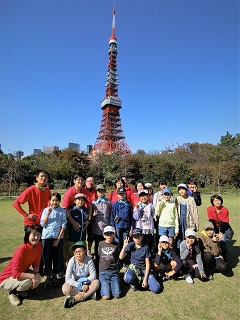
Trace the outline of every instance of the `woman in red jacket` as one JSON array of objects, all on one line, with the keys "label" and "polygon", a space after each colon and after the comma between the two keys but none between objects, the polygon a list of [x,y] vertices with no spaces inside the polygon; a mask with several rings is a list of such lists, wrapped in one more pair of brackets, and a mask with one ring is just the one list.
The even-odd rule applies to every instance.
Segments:
[{"label": "woman in red jacket", "polygon": [[[32,225],[27,227],[24,238],[24,244],[21,244],[15,251],[13,256],[11,260],[6,267],[5,267],[0,275],[0,288],[9,291],[9,299],[12,305],[17,306],[21,304],[21,299],[28,295],[27,290],[36,288],[41,282],[41,277],[39,272],[39,268],[42,250],[42,244],[43,243],[39,242],[41,235],[41,227],[37,225]],[[32,266],[33,270],[28,270]]]}]

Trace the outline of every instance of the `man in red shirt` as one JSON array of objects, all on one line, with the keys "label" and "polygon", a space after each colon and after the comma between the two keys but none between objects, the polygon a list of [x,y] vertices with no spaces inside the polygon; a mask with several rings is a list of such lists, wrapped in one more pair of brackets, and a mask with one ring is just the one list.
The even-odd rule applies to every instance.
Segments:
[{"label": "man in red shirt", "polygon": [[[95,186],[95,182],[93,177],[87,177],[84,188],[90,192],[91,196],[91,202],[95,201],[97,198],[97,192]],[[87,228],[87,233],[88,237],[87,238],[88,246],[87,255],[92,258],[91,250],[94,239],[94,235],[92,231],[92,227],[91,220]]]},{"label": "man in red shirt", "polygon": [[[47,207],[49,202],[51,193],[49,187],[47,186],[49,178],[48,172],[44,170],[39,170],[36,176],[36,181],[35,185],[29,187],[19,195],[13,203],[13,205],[20,214],[24,216],[24,226],[25,224],[24,231],[29,226],[35,224],[40,225],[40,220],[43,209]],[[28,202],[28,213],[23,209],[21,205]]]}]

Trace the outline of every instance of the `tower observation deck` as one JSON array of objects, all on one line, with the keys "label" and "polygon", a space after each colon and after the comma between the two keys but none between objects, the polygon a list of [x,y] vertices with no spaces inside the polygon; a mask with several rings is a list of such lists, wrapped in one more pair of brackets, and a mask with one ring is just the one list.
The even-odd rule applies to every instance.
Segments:
[{"label": "tower observation deck", "polygon": [[115,35],[115,25],[116,11],[114,8],[113,12],[112,25],[112,34],[109,40],[108,54],[109,58],[108,63],[108,69],[106,77],[105,92],[105,98],[101,102],[101,108],[103,111],[101,123],[99,132],[95,143],[91,151],[91,155],[97,152],[113,153],[126,154],[130,154],[131,150],[128,145],[125,138],[123,133],[119,110],[120,110],[122,106],[122,102],[118,95],[118,90],[119,80],[117,70],[117,39]]}]

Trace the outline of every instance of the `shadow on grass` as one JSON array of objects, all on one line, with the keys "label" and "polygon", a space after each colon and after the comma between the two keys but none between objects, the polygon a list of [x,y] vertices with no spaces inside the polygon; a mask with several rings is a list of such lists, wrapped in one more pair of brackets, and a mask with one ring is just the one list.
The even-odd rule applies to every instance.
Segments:
[{"label": "shadow on grass", "polygon": [[0,258],[0,264],[1,264],[12,259],[12,257],[2,257],[4,258]]},{"label": "shadow on grass", "polygon": [[65,281],[65,279],[63,278],[61,278],[57,280],[57,283],[55,287],[51,287],[47,289],[44,288],[44,282],[41,283],[36,289],[29,291],[29,294],[27,298],[25,299],[30,300],[38,300],[40,301],[54,299],[60,297],[64,297],[63,293],[62,292],[62,286]]},{"label": "shadow on grass", "polygon": [[236,240],[227,240],[228,256],[227,254],[228,260],[228,262],[226,272],[224,272],[224,276],[229,277],[235,276],[234,275],[234,273],[232,269],[236,268],[239,262],[240,252],[240,247],[238,246],[234,246]]}]

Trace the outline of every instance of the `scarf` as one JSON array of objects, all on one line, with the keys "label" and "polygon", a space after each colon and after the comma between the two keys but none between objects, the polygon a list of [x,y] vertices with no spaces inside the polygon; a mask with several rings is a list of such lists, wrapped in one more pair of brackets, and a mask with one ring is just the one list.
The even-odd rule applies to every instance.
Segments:
[{"label": "scarf", "polygon": [[100,198],[99,198],[93,203],[96,205],[100,203],[101,202],[106,203],[107,201],[107,199],[105,195],[104,197]]},{"label": "scarf", "polygon": [[36,188],[40,190],[41,191],[45,191],[47,187],[45,185],[44,187],[40,186],[36,183],[35,184]]}]

